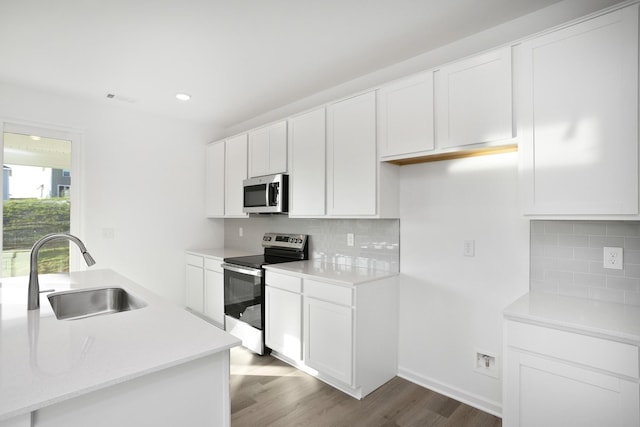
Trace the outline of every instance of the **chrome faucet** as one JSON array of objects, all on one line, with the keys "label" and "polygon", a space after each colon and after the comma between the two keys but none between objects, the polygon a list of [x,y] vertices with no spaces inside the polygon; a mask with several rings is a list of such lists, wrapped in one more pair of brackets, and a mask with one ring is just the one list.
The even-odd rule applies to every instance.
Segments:
[{"label": "chrome faucet", "polygon": [[30,261],[30,270],[28,290],[28,310],[35,310],[40,308],[40,300],[39,295],[40,293],[38,277],[38,254],[41,247],[46,243],[52,240],[66,239],[75,243],[79,248],[88,266],[94,265],[95,261],[89,253],[81,240],[71,234],[65,233],[54,233],[43,236],[33,246],[31,250]]}]

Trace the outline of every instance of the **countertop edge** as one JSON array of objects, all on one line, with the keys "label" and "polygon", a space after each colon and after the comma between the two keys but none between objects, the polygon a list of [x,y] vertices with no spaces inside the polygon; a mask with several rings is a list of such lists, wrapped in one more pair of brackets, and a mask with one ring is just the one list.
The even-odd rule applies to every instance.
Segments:
[{"label": "countertop edge", "polygon": [[[630,330],[640,323],[640,308],[631,307],[616,303],[604,303],[582,298],[540,293],[527,293],[502,310],[504,319],[576,333],[619,342],[636,346],[640,346],[640,333],[635,330]],[[617,316],[612,316],[611,312],[618,313],[630,312],[629,319],[621,319]],[[591,320],[596,317],[606,322]],[[540,308],[540,313],[533,312]],[[585,313],[584,318],[578,315]],[[552,307],[553,303],[558,307]],[[585,315],[590,313],[591,317]]]},{"label": "countertop edge", "polygon": [[[358,267],[345,267],[338,264],[333,264],[323,263],[323,268],[313,268],[314,264],[319,264],[314,260],[289,262],[287,263],[275,264],[263,266],[265,270],[288,275],[293,275],[305,279],[318,280],[340,286],[349,287],[355,287],[376,281],[390,278],[398,276],[400,272],[384,270],[380,270]],[[347,277],[335,277],[343,274]]]}]

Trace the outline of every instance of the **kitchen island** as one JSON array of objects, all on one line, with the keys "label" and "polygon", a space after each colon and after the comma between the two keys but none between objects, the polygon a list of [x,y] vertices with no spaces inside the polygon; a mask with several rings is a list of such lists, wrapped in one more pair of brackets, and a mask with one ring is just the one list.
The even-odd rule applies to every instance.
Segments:
[{"label": "kitchen island", "polygon": [[74,320],[57,320],[45,293],[41,293],[40,310],[27,311],[27,277],[4,279],[0,290],[0,427],[29,426],[45,427],[62,426],[121,426],[230,425],[229,372],[229,349],[240,344],[237,339],[180,308],[162,299],[111,270],[91,270],[84,272],[40,276],[40,291],[53,289],[57,292],[70,289],[113,286],[122,288],[145,303],[144,307],[134,310]]}]

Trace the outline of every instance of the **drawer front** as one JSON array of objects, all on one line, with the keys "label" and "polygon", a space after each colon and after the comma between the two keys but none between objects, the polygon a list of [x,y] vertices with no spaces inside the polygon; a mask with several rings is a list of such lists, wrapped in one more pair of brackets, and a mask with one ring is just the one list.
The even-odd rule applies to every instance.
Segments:
[{"label": "drawer front", "polygon": [[353,293],[352,288],[335,285],[308,279],[304,279],[304,295],[310,297],[346,306],[353,306]]},{"label": "drawer front", "polygon": [[204,265],[204,257],[186,253],[188,254],[185,255],[186,264],[191,265],[202,268]]},{"label": "drawer front", "polygon": [[511,321],[507,321],[507,343],[509,347],[520,349],[595,368],[637,379],[639,378],[639,355],[637,346],[555,329]]},{"label": "drawer front", "polygon": [[265,281],[266,285],[288,291],[296,293],[302,293],[302,279],[298,277],[282,274],[270,271],[266,271]]},{"label": "drawer front", "polygon": [[204,258],[204,265],[205,269],[223,273],[222,263],[224,262],[220,260],[212,258]]}]

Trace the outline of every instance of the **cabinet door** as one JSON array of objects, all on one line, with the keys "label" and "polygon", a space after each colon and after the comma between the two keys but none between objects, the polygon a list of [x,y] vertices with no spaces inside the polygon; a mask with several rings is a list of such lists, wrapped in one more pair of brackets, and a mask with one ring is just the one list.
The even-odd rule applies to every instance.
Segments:
[{"label": "cabinet door", "polygon": [[223,273],[207,269],[204,272],[204,314],[218,324],[224,327],[224,280]]},{"label": "cabinet door", "polygon": [[551,427],[577,426],[586,427],[615,426],[635,426],[640,425],[639,403],[640,399],[638,383],[545,358],[509,350],[507,364],[508,375],[506,384],[503,420],[505,426],[536,427],[540,426]]},{"label": "cabinet door", "polygon": [[226,140],[225,173],[225,216],[230,217],[245,217],[248,215],[243,212],[243,180],[247,179],[247,135],[243,134]]},{"label": "cabinet door", "polygon": [[327,112],[328,133],[327,138],[328,207],[330,215],[341,216],[370,216],[376,214],[377,202],[376,195],[377,181],[376,134],[376,123],[375,92],[369,92],[364,94],[338,102],[329,106]]},{"label": "cabinet door", "polygon": [[197,312],[202,313],[204,308],[203,304],[204,298],[203,292],[204,278],[204,269],[202,268],[191,265],[186,265],[186,306]]},{"label": "cabinet door", "polygon": [[381,157],[400,156],[410,154],[423,153],[434,149],[434,105],[433,72],[429,71],[385,86],[378,90],[378,129],[380,153]]},{"label": "cabinet door", "polygon": [[279,173],[285,173],[287,170],[287,135],[286,120],[254,131],[249,133],[249,176],[254,177]]},{"label": "cabinet door", "polygon": [[634,5],[524,42],[516,52],[517,77],[518,121],[522,159],[521,171],[524,214],[638,214],[638,5]]},{"label": "cabinet door", "polygon": [[500,49],[460,61],[443,67],[435,73],[436,97],[436,147],[441,148],[448,148],[508,139],[512,138],[512,110],[511,47],[505,47]]},{"label": "cabinet door", "polygon": [[304,360],[307,365],[323,374],[328,375],[348,385],[353,385],[353,315],[351,307],[343,306],[311,298],[305,296],[304,301]]},{"label": "cabinet door", "polygon": [[207,145],[205,152],[206,163],[205,176],[205,212],[207,217],[224,217],[225,183],[225,144],[223,140],[222,142],[214,143]]},{"label": "cabinet door", "polygon": [[326,122],[325,109],[321,108],[289,119],[289,139],[291,151],[291,174],[289,182],[290,189],[289,216],[325,216],[325,208],[326,132]]},{"label": "cabinet door", "polygon": [[265,338],[267,346],[289,358],[296,360],[302,360],[302,344],[301,340],[302,322],[302,298],[301,294],[286,291],[268,286],[265,286],[265,315],[266,329]]}]

